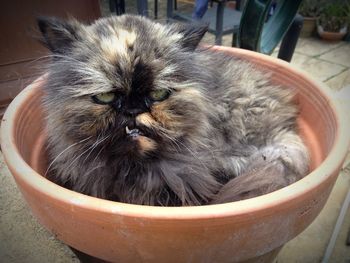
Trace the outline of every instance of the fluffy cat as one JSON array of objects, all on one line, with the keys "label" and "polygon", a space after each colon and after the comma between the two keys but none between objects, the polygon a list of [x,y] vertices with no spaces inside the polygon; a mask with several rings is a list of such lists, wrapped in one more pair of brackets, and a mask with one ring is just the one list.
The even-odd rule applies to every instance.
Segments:
[{"label": "fluffy cat", "polygon": [[197,46],[208,28],[204,26],[179,24],[163,25],[139,16],[124,15],[119,17],[103,18],[88,26],[74,20],[64,21],[54,18],[42,18],[38,20],[44,43],[53,53],[45,88],[43,103],[46,116],[50,165],[46,176],[57,184],[88,195],[121,202],[146,205],[175,206],[213,204],[245,199],[274,191],[301,179],[308,171],[308,152],[296,130],[297,107],[292,103],[292,94],[285,89],[272,85],[265,72],[260,72],[247,62]]}]

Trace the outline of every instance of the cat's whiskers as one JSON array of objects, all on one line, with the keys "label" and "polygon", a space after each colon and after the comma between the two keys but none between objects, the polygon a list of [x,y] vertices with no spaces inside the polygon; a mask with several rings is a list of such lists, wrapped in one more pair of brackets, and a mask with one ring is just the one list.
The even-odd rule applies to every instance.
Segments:
[{"label": "cat's whiskers", "polygon": [[105,145],[104,144],[96,155],[92,162],[92,163],[96,163],[94,162],[96,161],[98,157],[105,148],[106,144]]},{"label": "cat's whiskers", "polygon": [[87,63],[74,58],[74,57],[69,56],[60,54],[51,54],[53,55],[49,55],[41,57],[42,58],[61,58],[62,60],[55,61],[56,64],[60,63],[64,64],[65,63],[69,63],[74,62],[79,64],[80,65],[85,65],[89,66],[89,64]]},{"label": "cat's whiskers", "polygon": [[57,161],[60,156],[71,148],[90,139],[93,136],[90,136],[86,138],[67,147],[57,155],[49,165],[44,175],[44,177],[46,177],[53,164]]},{"label": "cat's whiskers", "polygon": [[79,158],[83,156],[86,152],[90,150],[90,147],[82,153],[78,155],[78,156],[74,158],[72,162],[67,166],[66,171],[67,174],[70,174],[73,167],[72,166]]},{"label": "cat's whiskers", "polygon": [[72,60],[79,61],[75,59],[64,55],[58,54],[51,54],[43,56],[42,56],[35,59],[27,63],[28,66],[34,64],[39,61],[46,59],[55,58],[63,58],[67,60]]},{"label": "cat's whiskers", "polygon": [[204,163],[197,155],[198,155],[198,153],[192,150],[183,143],[177,140],[177,143],[181,144],[184,148],[186,148],[189,153],[196,159],[200,162],[200,163],[205,169],[209,170],[209,169]]},{"label": "cat's whiskers", "polygon": [[158,131],[163,135],[170,140],[170,142],[178,148],[177,152],[179,153],[180,149],[181,149],[180,145],[184,147],[194,158],[198,160],[205,169],[209,169],[208,168],[201,159],[197,156],[198,154],[199,153],[195,152],[188,147],[183,143],[177,139],[168,135],[165,128],[164,128],[160,126],[156,128],[158,129]]},{"label": "cat's whiskers", "polygon": [[173,145],[175,146],[175,150],[177,150],[178,154],[181,148],[179,145],[177,140],[175,140],[177,139],[170,136],[165,132],[161,130],[159,130],[160,133],[168,139],[169,139],[169,142]]},{"label": "cat's whiskers", "polygon": [[[88,148],[75,158],[73,160],[67,168],[66,168],[68,172],[67,172],[69,175],[72,166],[75,162],[87,152],[89,151],[93,151],[94,147],[95,147],[99,144],[108,138],[110,136],[106,136],[104,139],[100,140],[97,144],[96,143],[97,141],[95,143],[88,147]],[[86,162],[84,161],[88,158],[86,158],[83,162]],[[96,144],[96,146],[94,145]]]},{"label": "cat's whiskers", "polygon": [[[99,141],[99,139],[101,135],[100,133],[97,138],[95,143],[92,146],[90,151],[86,157],[83,162],[85,163],[85,162],[88,158],[90,155],[98,145],[110,137],[110,135],[107,136]],[[104,136],[103,134],[102,136]]]},{"label": "cat's whiskers", "polygon": [[150,127],[148,128],[150,128],[155,132],[159,132],[170,141],[170,143],[174,145],[177,149],[177,153],[178,151],[179,153],[180,147],[177,142],[176,139],[177,138],[174,138],[169,135],[169,131],[165,128],[159,125],[155,125]]},{"label": "cat's whiskers", "polygon": [[104,165],[101,165],[94,167],[85,174],[85,176],[89,176],[91,174],[96,170],[100,168],[104,168]]}]

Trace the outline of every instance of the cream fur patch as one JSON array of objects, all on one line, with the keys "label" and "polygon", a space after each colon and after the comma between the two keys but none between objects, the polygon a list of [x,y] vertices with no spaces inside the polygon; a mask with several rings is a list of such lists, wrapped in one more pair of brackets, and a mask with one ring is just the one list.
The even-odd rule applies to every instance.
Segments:
[{"label": "cream fur patch", "polygon": [[149,113],[143,113],[139,115],[136,118],[137,123],[139,123],[148,127],[151,127],[157,125],[156,121],[155,121]]},{"label": "cream fur patch", "polygon": [[100,43],[102,51],[107,59],[112,62],[116,61],[119,57],[122,57],[127,58],[128,56],[128,49],[133,46],[136,39],[136,35],[135,32],[129,31],[131,32],[121,29],[119,30],[109,37],[102,38]]}]

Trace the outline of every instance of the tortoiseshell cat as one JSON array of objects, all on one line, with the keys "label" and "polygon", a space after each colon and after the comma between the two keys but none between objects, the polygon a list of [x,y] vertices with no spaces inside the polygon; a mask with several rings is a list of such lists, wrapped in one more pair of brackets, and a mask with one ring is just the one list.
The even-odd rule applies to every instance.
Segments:
[{"label": "tortoiseshell cat", "polygon": [[76,21],[63,21],[53,18],[43,18],[38,21],[45,45],[54,53],[45,87],[44,106],[47,118],[48,145],[50,160],[47,177],[58,184],[78,192],[101,198],[134,204],[172,206],[213,204],[244,199],[274,191],[288,185],[305,176],[308,170],[308,153],[296,130],[297,107],[292,103],[292,93],[272,85],[264,72],[260,72],[246,62],[197,46],[206,31],[207,27],[179,24],[163,25],[138,16],[125,15],[118,17],[111,17],[98,20],[93,25],[84,25]]}]

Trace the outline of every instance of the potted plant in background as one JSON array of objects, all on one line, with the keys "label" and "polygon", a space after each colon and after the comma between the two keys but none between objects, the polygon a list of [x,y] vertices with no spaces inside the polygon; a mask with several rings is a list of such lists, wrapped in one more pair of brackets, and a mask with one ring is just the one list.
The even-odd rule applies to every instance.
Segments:
[{"label": "potted plant in background", "polygon": [[348,31],[348,27],[350,19],[350,1],[342,1],[338,0],[340,1],[335,1],[328,4],[324,7],[317,21],[317,29],[318,33],[322,39],[334,41],[338,41],[342,39],[346,35]]},{"label": "potted plant in background", "polygon": [[304,21],[303,26],[301,32],[301,37],[310,37],[316,29],[316,21],[320,14],[321,10],[322,2],[324,1],[312,0],[304,0],[301,4],[299,8],[299,13],[304,17]]}]

